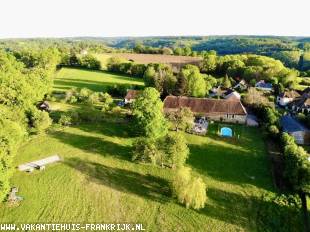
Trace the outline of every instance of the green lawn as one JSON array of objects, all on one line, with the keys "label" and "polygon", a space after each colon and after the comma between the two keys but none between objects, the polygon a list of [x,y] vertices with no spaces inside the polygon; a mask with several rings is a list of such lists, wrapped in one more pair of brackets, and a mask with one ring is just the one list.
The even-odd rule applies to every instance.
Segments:
[{"label": "green lawn", "polygon": [[74,87],[81,88],[85,87],[94,91],[106,91],[107,86],[120,85],[130,85],[134,86],[139,85],[144,85],[143,79],[141,79],[110,73],[103,71],[97,71],[77,69],[67,68],[63,68],[57,72],[54,82],[54,86],[53,90],[57,92],[63,92],[69,89]]},{"label": "green lawn", "polygon": [[128,135],[128,124],[99,123],[101,124],[86,124],[51,132],[47,135],[33,137],[21,147],[15,161],[16,165],[58,153],[63,159],[62,163],[47,166],[46,170],[41,172],[37,171],[31,174],[16,172],[11,182],[20,188],[20,193],[25,199],[20,206],[13,208],[3,204],[0,207],[0,222],[130,222],[143,223],[148,231],[251,231],[256,230],[256,219],[258,207],[261,203],[259,197],[264,193],[273,190],[264,144],[259,132],[256,128],[244,128],[242,139],[224,139],[214,135],[203,137],[186,134],[191,152],[187,163],[191,166],[195,173],[201,175],[207,184],[207,193],[208,199],[206,207],[199,211],[187,209],[172,199],[169,184],[173,174],[172,170],[155,167],[131,162],[132,143],[133,139]]},{"label": "green lawn", "polygon": [[[217,130],[225,124],[211,124],[207,136],[186,135],[190,150],[190,156],[186,163],[193,169],[194,174],[202,176],[207,186],[207,203],[204,209],[198,211],[186,208],[171,197],[170,184],[174,171],[148,165],[133,163],[131,159],[133,138],[130,134],[131,128],[127,123],[106,122],[104,123],[84,124],[63,129],[54,129],[46,135],[34,136],[20,148],[13,165],[40,159],[57,153],[64,159],[61,163],[48,165],[45,171],[30,173],[16,172],[12,179],[12,184],[20,189],[19,195],[25,198],[18,207],[11,207],[4,203],[0,204],[0,222],[21,223],[33,222],[56,223],[62,222],[83,223],[95,222],[100,223],[143,223],[148,231],[258,231],[261,224],[257,223],[260,207],[263,203],[261,196],[266,193],[273,193],[274,191],[265,145],[259,129],[236,125],[231,125],[236,135],[240,134],[240,138],[222,138],[217,135]],[[142,81],[127,77],[100,72],[88,71],[67,68],[59,71],[55,80],[55,90],[61,91],[74,87],[86,87],[96,91],[102,91],[107,85],[128,83],[143,85]],[[71,105],[57,102],[52,104],[52,110],[63,111],[80,108],[79,104]]]}]

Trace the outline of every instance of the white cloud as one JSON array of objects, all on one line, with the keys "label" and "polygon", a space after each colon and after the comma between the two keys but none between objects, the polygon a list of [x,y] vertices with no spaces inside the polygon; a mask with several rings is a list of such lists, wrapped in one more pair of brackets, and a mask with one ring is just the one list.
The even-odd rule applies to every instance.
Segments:
[{"label": "white cloud", "polygon": [[76,36],[138,36],[161,35],[203,35],[242,34],[310,36],[309,18],[310,0],[304,0],[194,0],[88,0],[0,0],[0,38],[17,37],[53,37]]}]

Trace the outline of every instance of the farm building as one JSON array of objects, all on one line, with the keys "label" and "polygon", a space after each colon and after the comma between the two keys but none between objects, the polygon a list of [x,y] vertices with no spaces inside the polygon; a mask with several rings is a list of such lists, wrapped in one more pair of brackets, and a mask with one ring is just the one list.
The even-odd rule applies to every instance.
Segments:
[{"label": "farm building", "polygon": [[205,117],[209,120],[228,122],[237,123],[245,123],[247,116],[247,112],[240,101],[230,101],[221,99],[198,98],[178,96],[180,97],[172,96],[167,96],[164,101],[164,112],[167,113],[171,112],[183,107],[189,107],[196,117]]},{"label": "farm building", "polygon": [[129,104],[133,102],[141,92],[142,91],[136,90],[128,90],[126,95],[124,99],[124,103],[127,104]]},{"label": "farm building", "polygon": [[255,84],[255,87],[258,89],[265,91],[272,91],[273,89],[273,87],[271,83],[268,83],[263,80],[261,80]]},{"label": "farm building", "polygon": [[304,126],[291,116],[287,115],[286,115],[282,117],[280,123],[281,121],[282,130],[293,136],[297,144],[310,144],[310,131]]},{"label": "farm building", "polygon": [[297,91],[292,90],[290,91],[286,91],[280,94],[279,95],[277,98],[277,103],[282,106],[286,106],[287,104],[291,102],[295,99],[301,96],[300,95]]}]

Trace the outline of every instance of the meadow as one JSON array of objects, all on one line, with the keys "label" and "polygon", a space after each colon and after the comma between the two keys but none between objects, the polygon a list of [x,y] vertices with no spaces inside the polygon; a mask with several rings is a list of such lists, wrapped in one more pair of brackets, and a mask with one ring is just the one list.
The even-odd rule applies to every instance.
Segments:
[{"label": "meadow", "polygon": [[[236,134],[240,134],[240,138],[222,138],[217,135],[217,131],[221,124],[211,124],[207,136],[201,136],[185,134],[190,150],[190,155],[186,164],[192,168],[194,175],[201,176],[207,185],[207,202],[205,208],[198,210],[187,209],[172,197],[170,186],[175,170],[152,166],[147,164],[135,163],[131,161],[132,151],[132,145],[135,138],[130,131],[135,127],[128,122],[108,122],[81,124],[64,128],[54,127],[46,134],[32,136],[19,150],[14,162],[15,166],[52,155],[57,154],[63,159],[61,163],[48,165],[44,171],[36,171],[32,173],[25,173],[16,171],[12,179],[12,186],[19,186],[19,194],[25,198],[18,206],[0,205],[0,222],[21,223],[41,222],[48,223],[70,222],[75,223],[142,223],[147,231],[254,231],[261,230],[261,222],[258,216],[262,205],[267,203],[262,200],[262,196],[267,193],[274,194],[275,190],[272,180],[266,148],[261,133],[259,129],[236,125],[232,127]],[[59,71],[55,80],[54,90],[65,90],[72,87],[85,87],[96,91],[101,90],[107,85],[129,83],[141,85],[139,80],[106,73],[71,69],[66,68]],[[79,105],[71,105],[57,102],[50,105],[58,110],[64,111],[79,107]]]},{"label": "meadow", "polygon": [[87,88],[91,90],[101,92],[99,91],[104,91],[110,86],[118,85],[119,86],[124,85],[129,86],[140,86],[144,85],[143,79],[135,78],[127,76],[110,73],[103,71],[85,70],[81,69],[67,68],[63,68],[57,72],[54,81],[54,85],[53,90],[56,92],[64,92],[69,89],[76,87],[77,88]]},{"label": "meadow", "polygon": [[143,164],[139,164],[131,162],[132,144],[133,138],[128,135],[128,124],[99,123],[101,124],[82,124],[78,126],[53,131],[45,135],[34,137],[21,148],[15,161],[15,165],[55,154],[59,154],[63,159],[62,163],[50,165],[46,170],[41,172],[27,173],[16,172],[12,180],[13,185],[19,187],[20,194],[26,199],[17,207],[0,206],[0,222],[122,222],[142,222],[148,231],[223,231],[236,231],[241,230],[252,231],[256,226],[256,217],[260,202],[259,197],[264,193],[273,189],[262,140],[256,141],[259,134],[253,128],[246,131],[244,135],[248,139],[233,140],[220,138],[216,136],[206,137],[191,135],[186,135],[191,151],[188,163],[197,175],[201,175],[207,184],[207,193],[208,199],[206,207],[202,210],[198,211],[187,209],[171,197],[170,186],[173,171]]}]

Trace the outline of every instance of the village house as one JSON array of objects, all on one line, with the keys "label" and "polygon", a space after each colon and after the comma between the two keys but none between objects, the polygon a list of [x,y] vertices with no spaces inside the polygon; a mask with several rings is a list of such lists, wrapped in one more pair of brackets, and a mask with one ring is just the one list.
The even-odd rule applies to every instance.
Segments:
[{"label": "village house", "polygon": [[242,79],[241,81],[236,84],[233,88],[233,89],[242,90],[240,91],[246,90],[248,86],[247,85],[245,81],[245,80]]},{"label": "village house", "polygon": [[208,120],[221,121],[225,122],[238,123],[242,124],[246,123],[247,114],[246,110],[240,101],[231,101],[223,99],[198,98],[191,97],[178,96],[167,96],[164,101],[164,112],[167,113],[178,110],[180,108],[184,107],[190,108],[196,117],[204,117]]},{"label": "village house", "polygon": [[309,113],[310,113],[310,88],[308,88],[303,91],[301,96],[295,98],[293,101],[288,104],[287,105],[290,110],[294,112]]},{"label": "village house", "polygon": [[238,92],[231,89],[227,90],[227,91],[223,93],[222,97],[227,100],[235,100],[240,101],[241,97],[239,93]]},{"label": "village house", "polygon": [[282,117],[280,121],[282,128],[283,131],[293,136],[297,144],[303,145],[310,144],[310,131],[293,117],[288,115],[286,115]]},{"label": "village house", "polygon": [[259,80],[261,81],[258,81],[255,85],[256,88],[260,90],[267,91],[272,91],[273,89],[273,87],[271,83],[268,83],[263,80]]},{"label": "village house", "polygon": [[290,91],[286,91],[280,94],[279,95],[277,98],[277,103],[282,106],[285,106],[297,98],[301,97],[300,96],[300,94],[296,91],[292,90]]},{"label": "village house", "polygon": [[141,92],[140,90],[128,90],[126,95],[124,99],[124,103],[127,104],[129,104],[133,102],[138,96]]}]

